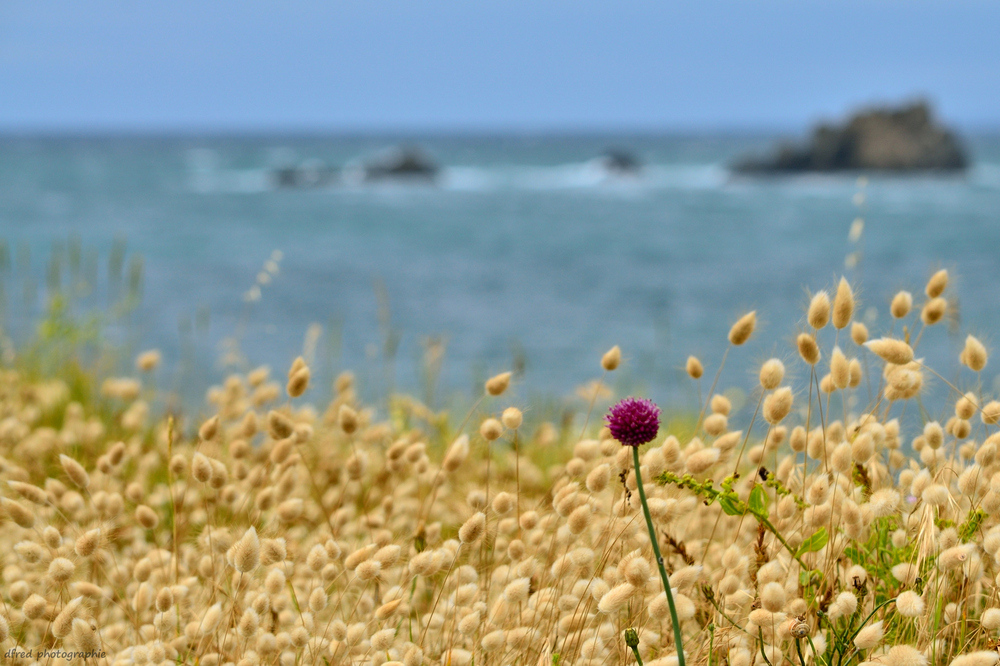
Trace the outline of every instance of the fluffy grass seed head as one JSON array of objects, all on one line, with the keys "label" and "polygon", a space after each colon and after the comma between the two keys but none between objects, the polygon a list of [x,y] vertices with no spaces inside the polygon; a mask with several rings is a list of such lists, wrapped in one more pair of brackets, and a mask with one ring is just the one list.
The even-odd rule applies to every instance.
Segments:
[{"label": "fluffy grass seed head", "polygon": [[703,375],[704,370],[701,362],[696,356],[689,356],[686,362],[685,369],[688,375],[693,379],[700,379]]},{"label": "fluffy grass seed head", "polygon": [[924,653],[909,645],[895,645],[888,650],[882,661],[887,666],[927,666],[928,662],[928,658]]},{"label": "fluffy grass seed head", "polygon": [[868,341],[865,345],[871,351],[888,363],[896,365],[904,365],[910,363],[913,359],[913,349],[905,341],[891,338],[882,338]]},{"label": "fluffy grass seed head", "polygon": [[913,618],[921,617],[924,613],[926,606],[923,598],[914,591],[910,590],[906,590],[898,595],[895,602],[897,611],[902,617]]},{"label": "fluffy grass seed head", "polygon": [[941,269],[932,275],[928,281],[925,288],[925,292],[928,298],[939,298],[947,287],[949,277],[947,269]]},{"label": "fluffy grass seed head", "polygon": [[937,297],[929,300],[924,306],[921,312],[921,319],[924,324],[929,326],[940,322],[943,318],[947,311],[948,303],[943,297]]},{"label": "fluffy grass seed head", "polygon": [[485,384],[485,389],[486,393],[494,397],[502,395],[506,391],[510,384],[512,373],[510,372],[505,372],[496,375],[487,380]]},{"label": "fluffy grass seed head", "polygon": [[890,304],[890,312],[893,318],[900,319],[906,317],[910,312],[912,308],[912,295],[909,291],[901,290],[895,294]]},{"label": "fluffy grass seed head", "polygon": [[807,321],[811,327],[818,330],[824,328],[829,323],[830,313],[830,301],[828,293],[824,290],[821,290],[812,297],[807,313]]},{"label": "fluffy grass seed head", "polygon": [[766,390],[773,390],[780,386],[782,379],[783,381],[785,371],[784,364],[778,358],[773,358],[764,362],[761,367],[759,375],[760,385]]},{"label": "fluffy grass seed head", "polygon": [[844,277],[840,278],[834,299],[832,313],[832,322],[835,328],[839,330],[844,328],[850,323],[853,316],[855,304],[854,295],[850,285]]},{"label": "fluffy grass seed head", "polygon": [[811,334],[803,332],[798,335],[796,341],[797,346],[800,356],[807,364],[815,366],[821,360],[821,353],[815,338]]},{"label": "fluffy grass seed head", "polygon": [[853,322],[851,329],[851,337],[853,342],[859,346],[863,345],[867,342],[869,335],[867,327],[861,322]]},{"label": "fluffy grass seed head", "polygon": [[856,636],[854,640],[855,646],[860,650],[864,650],[873,648],[881,642],[883,637],[883,623],[881,620],[863,628]]},{"label": "fluffy grass seed head", "polygon": [[141,371],[145,372],[149,372],[155,369],[160,364],[161,358],[161,353],[157,350],[153,349],[140,353],[136,359],[136,368]]},{"label": "fluffy grass seed head", "polygon": [[252,525],[237,542],[233,545],[233,566],[242,573],[248,573],[254,570],[260,562],[260,542],[255,528]]},{"label": "fluffy grass seed head", "polygon": [[462,544],[474,543],[482,536],[485,530],[486,522],[486,518],[484,513],[480,511],[474,514],[463,524],[459,530],[459,538]]},{"label": "fluffy grass seed head", "polygon": [[480,434],[488,441],[493,441],[499,438],[503,432],[503,424],[498,420],[494,418],[487,418],[480,424]]},{"label": "fluffy grass seed head", "polygon": [[513,407],[509,407],[503,411],[501,419],[504,426],[509,429],[514,430],[518,429],[521,425],[523,420],[523,416],[520,409]]},{"label": "fluffy grass seed head", "polygon": [[730,344],[737,346],[744,344],[751,336],[755,328],[756,322],[756,311],[751,311],[743,316],[734,323],[729,332],[728,337]]},{"label": "fluffy grass seed head", "polygon": [[973,336],[969,334],[966,339],[964,348],[960,355],[960,361],[970,369],[975,372],[981,372],[986,366],[988,359],[988,353],[983,343]]},{"label": "fluffy grass seed head", "polygon": [[59,458],[62,467],[66,474],[75,485],[83,490],[90,486],[90,477],[84,468],[80,463],[66,455],[61,454]]},{"label": "fluffy grass seed head", "polygon": [[359,423],[358,413],[349,405],[343,404],[339,406],[338,415],[338,423],[342,431],[346,434],[352,434],[357,430]]},{"label": "fluffy grass seed head", "polygon": [[768,423],[775,425],[781,422],[790,413],[793,403],[794,397],[791,388],[786,386],[776,390],[765,398],[763,405],[763,414]]},{"label": "fluffy grass seed head", "polygon": [[615,345],[602,356],[601,363],[603,369],[610,372],[618,368],[621,361],[621,351],[619,346]]}]

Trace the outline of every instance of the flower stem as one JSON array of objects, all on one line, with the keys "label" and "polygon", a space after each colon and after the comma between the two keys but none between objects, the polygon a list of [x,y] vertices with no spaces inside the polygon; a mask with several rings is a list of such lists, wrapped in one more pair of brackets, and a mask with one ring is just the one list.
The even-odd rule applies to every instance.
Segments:
[{"label": "flower stem", "polygon": [[664,567],[664,561],[659,548],[657,536],[648,507],[640,470],[638,447],[632,447],[634,466],[638,491],[654,554],[669,607],[678,659],[678,666],[685,666],[682,635],[669,580]]}]

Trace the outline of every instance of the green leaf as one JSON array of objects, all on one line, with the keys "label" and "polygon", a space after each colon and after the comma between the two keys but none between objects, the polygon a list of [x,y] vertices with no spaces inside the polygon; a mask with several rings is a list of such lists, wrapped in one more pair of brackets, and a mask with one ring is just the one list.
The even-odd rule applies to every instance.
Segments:
[{"label": "green leaf", "polygon": [[827,531],[825,527],[821,527],[801,544],[796,554],[798,556],[810,552],[816,552],[823,548],[827,543],[829,539]]},{"label": "green leaf", "polygon": [[727,515],[734,516],[742,515],[745,509],[743,503],[739,501],[735,494],[730,495],[719,495],[719,503],[722,509]]},{"label": "green leaf", "polygon": [[748,504],[750,512],[761,519],[766,519],[768,515],[768,510],[770,498],[762,486],[756,485],[752,490],[749,497]]}]

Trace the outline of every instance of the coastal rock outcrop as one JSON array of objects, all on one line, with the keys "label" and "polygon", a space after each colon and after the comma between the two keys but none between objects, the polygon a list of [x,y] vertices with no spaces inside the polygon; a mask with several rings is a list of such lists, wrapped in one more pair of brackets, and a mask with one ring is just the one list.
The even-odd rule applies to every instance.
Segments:
[{"label": "coastal rock outcrop", "polygon": [[960,142],[954,133],[937,123],[928,102],[918,101],[909,105],[896,108],[875,108],[863,110],[853,115],[842,125],[821,124],[816,128],[807,145],[783,144],[769,157],[746,158],[733,165],[737,173],[783,173],[806,172],[865,171],[909,172],[914,171],[958,171],[966,168],[968,161]]}]

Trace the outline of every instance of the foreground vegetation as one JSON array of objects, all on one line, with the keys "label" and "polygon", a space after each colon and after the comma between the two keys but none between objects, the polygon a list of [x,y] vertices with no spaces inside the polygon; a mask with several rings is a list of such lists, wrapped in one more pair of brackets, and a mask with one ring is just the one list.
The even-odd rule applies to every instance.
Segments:
[{"label": "foreground vegetation", "polygon": [[[814,295],[789,355],[762,363],[749,405],[737,411],[716,384],[724,363],[739,363],[739,348],[756,333],[753,312],[733,324],[723,362],[707,377],[701,359],[689,358],[686,372],[709,395],[693,435],[661,430],[639,453],[644,494],[638,492],[632,448],[617,442],[595,413],[581,431],[559,435],[550,423],[528,429],[508,395],[509,373],[494,377],[465,419],[450,419],[409,397],[394,397],[386,415],[359,403],[350,373],[338,377],[332,402],[318,410],[307,403],[311,371],[300,358],[278,383],[263,369],[230,377],[208,397],[212,416],[195,427],[151,413],[143,380],[121,377],[106,380],[92,397],[74,380],[7,367],[0,378],[0,566],[0,647],[6,663],[195,664],[406,664],[678,664],[674,617],[688,664],[843,666],[850,664],[989,666],[997,662],[1000,625],[1000,404],[980,389],[988,350],[972,335],[965,340],[958,386],[922,363],[914,350],[948,314],[948,274],[941,270],[930,279],[918,304],[904,291],[891,301],[892,327],[877,340],[856,320],[854,292],[846,281]],[[646,502],[672,593],[668,604],[640,501]],[[926,404],[926,384],[932,380],[947,388],[943,404]],[[136,359],[139,378],[157,366],[159,355],[151,351]],[[605,379],[622,361],[617,347],[601,358]]]}]

